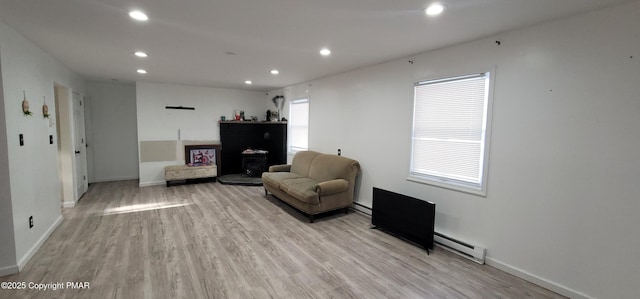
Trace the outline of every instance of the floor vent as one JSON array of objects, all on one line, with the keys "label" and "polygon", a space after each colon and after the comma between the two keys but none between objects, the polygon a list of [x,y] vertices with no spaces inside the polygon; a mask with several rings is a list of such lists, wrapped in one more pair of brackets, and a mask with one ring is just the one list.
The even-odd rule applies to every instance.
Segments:
[{"label": "floor vent", "polygon": [[443,234],[436,232],[434,235],[434,241],[439,247],[457,254],[469,259],[475,262],[480,264],[484,264],[485,262],[486,249],[478,246],[472,245],[468,243],[454,239]]}]

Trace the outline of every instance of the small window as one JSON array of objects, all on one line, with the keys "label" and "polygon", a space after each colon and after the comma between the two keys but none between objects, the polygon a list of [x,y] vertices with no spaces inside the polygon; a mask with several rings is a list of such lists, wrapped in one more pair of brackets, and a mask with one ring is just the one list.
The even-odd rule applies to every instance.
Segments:
[{"label": "small window", "polygon": [[418,82],[414,86],[414,108],[411,165],[409,180],[420,182],[482,195],[486,195],[486,182],[488,155],[488,129],[490,105],[490,72]]},{"label": "small window", "polygon": [[308,150],[309,107],[309,99],[300,99],[298,100],[290,101],[289,106],[289,119],[288,123],[289,135],[289,153],[293,153],[300,151]]}]

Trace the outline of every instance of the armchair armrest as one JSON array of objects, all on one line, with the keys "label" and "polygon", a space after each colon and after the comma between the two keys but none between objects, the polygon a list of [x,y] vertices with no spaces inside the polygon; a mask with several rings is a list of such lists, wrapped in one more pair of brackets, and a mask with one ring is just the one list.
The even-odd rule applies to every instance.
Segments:
[{"label": "armchair armrest", "polygon": [[269,167],[269,172],[289,172],[291,168],[291,165],[273,165]]},{"label": "armchair armrest", "polygon": [[334,194],[343,192],[347,191],[349,184],[348,180],[340,179],[336,179],[332,180],[318,183],[317,188],[316,187],[317,193],[321,196]]}]

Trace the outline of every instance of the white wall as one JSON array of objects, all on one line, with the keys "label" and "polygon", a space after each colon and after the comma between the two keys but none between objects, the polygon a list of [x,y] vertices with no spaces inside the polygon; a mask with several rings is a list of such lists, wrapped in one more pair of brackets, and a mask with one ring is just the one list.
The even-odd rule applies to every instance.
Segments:
[{"label": "white wall", "polygon": [[[55,126],[42,116],[43,95],[46,97],[50,113],[55,116],[54,97],[54,84],[65,86],[84,94],[84,81],[46,53],[4,23],[0,21],[0,58],[2,70],[4,105],[4,119],[6,123],[7,151],[9,164],[11,204],[14,233],[16,262],[17,266],[22,267],[62,219],[61,214],[60,182],[58,174],[56,145],[49,145],[49,134],[57,139]],[[21,111],[22,96],[25,90],[34,116],[24,116]],[[25,145],[19,147],[18,136],[24,133]],[[29,216],[33,216],[35,226],[29,230],[28,223]],[[3,239],[2,242],[11,242]]]},{"label": "white wall", "polygon": [[[175,141],[188,140],[203,140],[220,141],[218,122],[221,116],[225,116],[229,120],[236,109],[245,110],[245,117],[256,116],[261,120],[264,116],[267,108],[264,102],[265,93],[261,92],[199,87],[181,85],[138,82],[136,88],[138,142],[171,140]],[[178,148],[175,160],[169,161],[147,162],[139,162],[140,186],[164,184],[164,165],[184,164],[184,158]],[[165,109],[165,106],[174,106],[195,107],[195,110],[177,110]]]},{"label": "white wall", "polygon": [[[376,186],[437,203],[436,230],[487,247],[489,263],[573,297],[636,298],[640,292],[640,261],[637,257],[640,240],[636,231],[640,224],[640,80],[640,1],[630,4],[520,30],[373,66],[291,87],[300,90],[311,84],[310,99],[310,149],[331,153],[341,148],[344,156],[355,158],[361,162],[363,172],[357,201],[370,207],[372,190]],[[488,193],[487,198],[406,181],[409,170],[413,83],[419,80],[441,76],[464,74],[496,66],[492,142],[490,150]]]},{"label": "white wall", "polygon": [[87,106],[89,123],[88,128],[91,132],[87,137],[91,159],[90,166],[90,182],[96,182],[135,179],[139,178],[138,146],[136,113],[136,84],[122,84],[98,82],[87,82],[87,91],[90,98]]}]

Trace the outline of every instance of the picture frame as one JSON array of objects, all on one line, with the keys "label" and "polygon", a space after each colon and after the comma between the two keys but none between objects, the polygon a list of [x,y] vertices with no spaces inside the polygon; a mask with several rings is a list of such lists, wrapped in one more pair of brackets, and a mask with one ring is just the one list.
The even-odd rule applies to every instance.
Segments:
[{"label": "picture frame", "polygon": [[191,166],[195,166],[216,165],[220,168],[220,144],[201,144],[197,145],[186,145],[184,150],[185,154],[185,164]]}]

